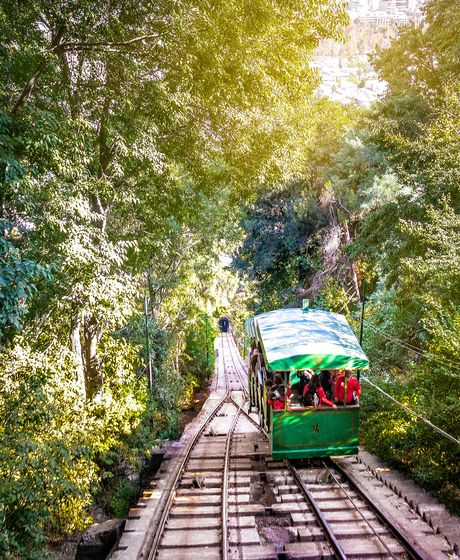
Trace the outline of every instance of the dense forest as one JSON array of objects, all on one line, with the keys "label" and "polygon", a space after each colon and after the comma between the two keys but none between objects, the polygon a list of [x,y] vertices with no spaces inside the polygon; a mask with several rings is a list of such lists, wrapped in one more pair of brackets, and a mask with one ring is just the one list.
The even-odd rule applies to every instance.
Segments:
[{"label": "dense forest", "polygon": [[[460,146],[458,133],[460,124],[460,40],[452,25],[460,16],[456,2],[434,0],[426,5],[426,27],[404,28],[388,49],[376,51],[372,64],[388,84],[386,96],[367,112],[322,101],[318,107],[319,117],[307,150],[303,172],[293,180],[280,183],[277,188],[259,189],[242,222],[245,233],[236,261],[239,270],[253,283],[254,297],[250,305],[257,311],[298,304],[307,297],[318,306],[346,314],[358,333],[361,304],[365,299],[364,346],[372,365],[369,378],[400,401],[458,440],[460,435],[459,381],[460,377],[460,196]],[[460,512],[459,459],[460,448],[365,384],[361,441],[369,449],[397,465],[430,490],[437,492],[455,512]]]},{"label": "dense forest", "polygon": [[[387,49],[376,50],[372,63],[389,87],[384,98],[368,110],[336,104],[314,95],[320,78],[308,65],[321,40],[340,40],[348,21],[341,1],[224,0],[220,2],[157,0],[0,0],[0,558],[43,558],[46,544],[89,526],[96,503],[112,516],[123,516],[138,488],[136,474],[162,438],[177,436],[179,410],[211,373],[216,320],[224,313],[232,316],[236,329],[249,314],[310,299],[313,305],[344,313],[358,329],[361,303],[365,301],[364,348],[372,363],[368,378],[454,437],[460,438],[459,380],[460,376],[460,144],[460,62],[459,13],[455,0],[431,0],[426,7],[426,26],[403,29]],[[364,446],[400,467],[460,512],[459,448],[365,385],[361,436]]]}]

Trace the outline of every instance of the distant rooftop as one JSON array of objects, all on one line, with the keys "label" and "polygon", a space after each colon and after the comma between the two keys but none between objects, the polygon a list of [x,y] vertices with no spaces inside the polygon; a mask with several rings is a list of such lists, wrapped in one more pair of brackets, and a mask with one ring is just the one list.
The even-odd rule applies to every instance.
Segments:
[{"label": "distant rooftop", "polygon": [[426,0],[349,0],[347,10],[352,20],[356,20],[363,23],[375,26],[382,26],[394,24],[399,25],[405,25],[413,21],[421,21],[422,17],[421,8]]}]

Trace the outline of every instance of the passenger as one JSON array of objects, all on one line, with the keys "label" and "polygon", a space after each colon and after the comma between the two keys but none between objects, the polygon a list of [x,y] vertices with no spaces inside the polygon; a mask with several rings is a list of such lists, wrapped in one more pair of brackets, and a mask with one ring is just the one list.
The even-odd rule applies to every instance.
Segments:
[{"label": "passenger", "polygon": [[311,378],[311,370],[299,370],[297,373],[297,377],[298,381],[292,385],[292,393],[296,395],[301,402],[305,386],[308,384]]},{"label": "passenger", "polygon": [[332,375],[330,371],[328,370],[322,370],[320,375],[320,379],[321,385],[324,391],[327,398],[331,399],[333,395],[332,382]]},{"label": "passenger", "polygon": [[273,384],[272,388],[277,390],[284,399],[285,393],[285,389],[282,375],[277,371],[275,371],[272,378]]},{"label": "passenger", "polygon": [[335,386],[337,378],[341,373],[341,370],[330,370],[331,372],[331,399],[335,401]]},{"label": "passenger", "polygon": [[261,345],[259,342],[257,346],[258,353],[260,357],[260,365],[261,369],[266,370],[266,368],[263,354]]},{"label": "passenger", "polygon": [[288,381],[286,388],[285,386],[283,376],[279,371],[275,371],[274,373],[273,380],[273,384],[277,386],[280,390],[283,395],[286,394],[288,398],[289,397],[290,397],[292,391],[291,390],[291,385]]},{"label": "passenger", "polygon": [[361,387],[358,380],[353,375],[353,371],[349,370],[343,370],[337,377],[334,390],[334,394],[337,404],[342,405],[346,404],[349,405],[354,405],[359,404],[359,399],[361,392]]},{"label": "passenger", "polygon": [[272,390],[273,384],[273,383],[270,379],[266,379],[264,384],[265,390],[265,394],[267,402],[270,404],[270,395]]},{"label": "passenger", "polygon": [[270,391],[267,396],[267,401],[270,406],[275,410],[284,410],[284,403],[285,399],[283,395],[281,395],[277,387],[272,387]]},{"label": "passenger", "polygon": [[289,378],[291,382],[292,393],[294,397],[294,398],[302,393],[302,389],[300,385],[302,372],[300,371],[291,370],[289,374]]},{"label": "passenger", "polygon": [[256,343],[255,338],[251,338],[251,341],[249,353],[249,360],[251,360],[253,354],[257,346],[256,347]]},{"label": "passenger", "polygon": [[284,410],[285,403],[285,399],[291,395],[290,384],[285,388],[281,374],[278,373],[274,375],[271,389],[268,395],[268,404],[275,410]]},{"label": "passenger", "polygon": [[255,372],[256,370],[257,362],[259,354],[260,355],[259,351],[257,347],[255,347],[252,352],[250,360],[250,367],[249,367],[251,371]]},{"label": "passenger", "polygon": [[321,380],[319,374],[313,374],[313,375],[309,383],[305,386],[303,394],[303,404],[306,406],[320,406],[324,405],[335,408],[336,410],[337,406],[327,398],[324,390],[321,384]]}]

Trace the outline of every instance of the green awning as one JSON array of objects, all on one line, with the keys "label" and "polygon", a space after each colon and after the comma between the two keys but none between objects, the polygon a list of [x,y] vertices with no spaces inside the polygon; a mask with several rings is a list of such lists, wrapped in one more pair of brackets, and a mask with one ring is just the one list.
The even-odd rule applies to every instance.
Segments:
[{"label": "green awning", "polygon": [[249,329],[257,331],[257,338],[261,342],[266,364],[269,370],[332,369],[363,369],[368,368],[369,362],[345,317],[335,313],[311,309],[304,311],[300,309],[281,309],[262,314],[254,317]]}]

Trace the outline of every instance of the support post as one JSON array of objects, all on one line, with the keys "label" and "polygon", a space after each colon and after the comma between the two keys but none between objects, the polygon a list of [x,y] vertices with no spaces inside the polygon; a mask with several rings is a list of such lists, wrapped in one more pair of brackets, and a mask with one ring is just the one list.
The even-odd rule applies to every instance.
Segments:
[{"label": "support post", "polygon": [[145,326],[146,330],[146,339],[147,361],[147,365],[149,384],[149,388],[151,392],[153,389],[153,379],[151,359],[150,345],[149,326],[148,305],[148,301],[147,290],[145,290],[144,299]]},{"label": "support post", "polygon": [[[361,347],[362,347],[363,337],[364,319],[365,313],[365,305],[366,289],[366,285],[365,280],[363,277],[362,292],[363,290],[362,297],[361,317],[360,326],[360,333],[359,342]],[[360,379],[360,372],[358,369],[357,378],[359,382]]]},{"label": "support post", "polygon": [[209,357],[208,338],[208,326],[209,328],[208,321],[208,316],[206,312],[205,317],[205,327],[206,347],[206,361],[207,371],[209,371]]}]

